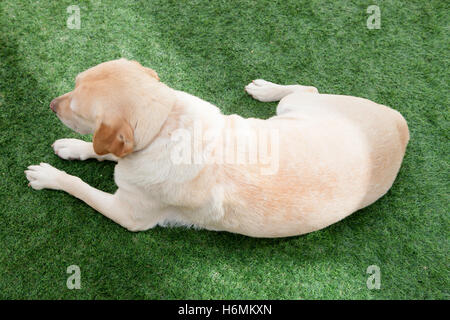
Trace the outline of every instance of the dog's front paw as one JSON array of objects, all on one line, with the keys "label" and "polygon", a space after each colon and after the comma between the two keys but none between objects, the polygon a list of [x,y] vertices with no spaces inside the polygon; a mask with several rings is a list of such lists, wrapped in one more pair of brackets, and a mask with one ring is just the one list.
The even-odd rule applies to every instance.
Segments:
[{"label": "dog's front paw", "polygon": [[40,165],[32,165],[27,168],[29,169],[24,172],[29,182],[29,186],[36,190],[40,190],[45,188],[57,190],[61,190],[61,179],[67,174],[63,171],[57,169],[50,165],[46,163],[40,163]]},{"label": "dog's front paw", "polygon": [[262,79],[255,79],[245,87],[245,91],[249,94],[255,99],[264,102],[276,101],[279,100],[280,90],[282,90],[282,86],[273,83]]},{"label": "dog's front paw", "polygon": [[76,139],[60,139],[55,141],[52,145],[55,153],[61,158],[67,160],[86,160],[92,156],[91,148],[92,150],[92,143]]}]

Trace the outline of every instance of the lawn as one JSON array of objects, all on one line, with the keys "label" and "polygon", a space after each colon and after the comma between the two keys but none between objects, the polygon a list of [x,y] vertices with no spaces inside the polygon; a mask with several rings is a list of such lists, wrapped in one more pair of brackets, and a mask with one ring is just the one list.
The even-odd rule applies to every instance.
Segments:
[{"label": "lawn", "polygon": [[[0,299],[7,299],[300,299],[449,299],[449,158],[449,2],[440,0],[424,1],[359,0],[355,1],[280,0],[212,1],[24,1],[2,0],[1,5],[0,27]],[[275,114],[275,103],[256,102],[242,89],[251,79],[260,78],[283,84],[297,83],[316,86],[320,92],[364,97],[392,107],[402,113],[409,125],[411,138],[401,170],[391,190],[376,203],[323,230],[302,236],[280,239],[257,239],[229,233],[203,231],[181,228],[158,228],[138,233],[129,232],[68,194],[50,190],[36,191],[28,187],[24,172],[28,165],[47,162],[104,191],[114,192],[113,163],[65,161],[56,156],[50,146],[56,139],[70,137],[86,139],[64,126],[49,109],[49,102],[55,97],[73,89],[76,74],[101,62],[121,57],[134,59],[158,71],[161,81],[172,87],[189,92],[215,104],[226,114],[237,113],[243,116],[267,118]],[[81,290],[69,290],[66,285],[69,265],[78,265],[81,271]],[[377,4],[381,13],[381,29],[367,29],[367,6]],[[377,265],[381,272],[381,289],[369,290],[367,267]],[[69,5],[79,5],[81,22],[80,30],[67,27]]]}]

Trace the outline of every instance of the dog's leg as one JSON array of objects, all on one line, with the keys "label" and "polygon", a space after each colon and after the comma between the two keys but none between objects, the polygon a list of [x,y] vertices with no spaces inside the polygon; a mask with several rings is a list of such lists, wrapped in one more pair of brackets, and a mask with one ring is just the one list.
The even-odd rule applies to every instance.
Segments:
[{"label": "dog's leg", "polygon": [[[76,197],[107,217],[131,231],[136,231],[148,229],[148,222],[145,226],[145,228],[136,222],[134,214],[135,208],[120,196],[119,189],[115,194],[111,194],[101,191],[90,186],[79,178],[68,174],[63,171],[57,169],[46,163],[42,163],[38,165],[29,166],[25,173],[31,187],[37,190],[46,189],[62,190]],[[153,225],[156,225],[156,220]]]},{"label": "dog's leg", "polygon": [[254,99],[264,102],[280,101],[284,97],[288,95],[293,93],[300,92],[318,93],[318,90],[314,87],[310,86],[294,85],[281,85],[260,79],[254,80],[244,88]]},{"label": "dog's leg", "polygon": [[98,155],[94,151],[92,142],[87,142],[82,140],[74,139],[59,139],[54,142],[52,146],[55,152],[60,158],[68,160],[84,160],[92,158],[96,159],[100,161],[106,160],[113,161],[117,161],[118,159],[114,154]]}]

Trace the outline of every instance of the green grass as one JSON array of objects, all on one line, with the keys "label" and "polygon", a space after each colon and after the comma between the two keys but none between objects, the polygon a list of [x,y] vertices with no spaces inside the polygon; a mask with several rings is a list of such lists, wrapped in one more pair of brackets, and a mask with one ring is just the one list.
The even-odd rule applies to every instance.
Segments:
[{"label": "green grass", "polygon": [[[142,299],[210,298],[329,299],[449,299],[449,79],[448,1],[318,1],[314,0],[226,1],[91,1],[23,1],[5,0],[1,2],[0,32],[0,298],[25,299]],[[64,161],[55,156],[50,146],[58,138],[79,136],[60,123],[48,107],[51,99],[72,89],[76,74],[96,64],[120,57],[134,59],[157,70],[163,82],[216,104],[227,114],[267,118],[275,114],[275,103],[264,104],[251,99],[242,88],[252,79],[261,78],[280,83],[297,83],[316,86],[320,92],[360,96],[391,106],[402,113],[409,123],[411,138],[398,178],[387,195],[371,206],[326,229],[303,236],[281,239],[255,239],[239,235],[179,228],[159,228],[139,233],[128,232],[70,195],[49,190],[35,191],[29,188],[23,172],[28,165],[47,162],[105,191],[114,192],[113,163]],[[66,268],[73,263],[81,268],[82,290],[68,290]],[[81,30],[66,28],[67,7],[77,3],[81,9]],[[381,30],[368,30],[366,8],[377,3],[381,10]],[[368,265],[378,265],[381,270],[381,290],[367,290]]]}]

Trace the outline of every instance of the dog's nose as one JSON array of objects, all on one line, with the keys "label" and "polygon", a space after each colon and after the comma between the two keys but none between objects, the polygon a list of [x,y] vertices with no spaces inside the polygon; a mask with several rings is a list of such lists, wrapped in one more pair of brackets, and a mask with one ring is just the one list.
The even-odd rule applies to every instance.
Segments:
[{"label": "dog's nose", "polygon": [[53,99],[50,104],[50,107],[52,111],[56,113],[56,99]]}]

